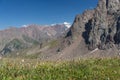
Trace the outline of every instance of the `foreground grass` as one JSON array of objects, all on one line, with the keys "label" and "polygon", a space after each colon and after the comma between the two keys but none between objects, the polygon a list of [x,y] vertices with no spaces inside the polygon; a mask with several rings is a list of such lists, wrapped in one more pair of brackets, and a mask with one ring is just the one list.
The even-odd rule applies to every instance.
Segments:
[{"label": "foreground grass", "polygon": [[116,58],[112,59],[97,59],[79,60],[75,61],[57,62],[41,62],[37,60],[30,60],[12,59],[4,59],[0,60],[0,80],[120,80],[120,59]]}]

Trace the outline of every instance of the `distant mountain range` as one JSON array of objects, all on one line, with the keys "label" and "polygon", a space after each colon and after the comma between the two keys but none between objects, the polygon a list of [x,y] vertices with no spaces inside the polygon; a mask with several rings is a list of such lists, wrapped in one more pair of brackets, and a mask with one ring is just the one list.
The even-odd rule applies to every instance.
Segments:
[{"label": "distant mountain range", "polygon": [[47,42],[51,40],[61,36],[64,32],[70,28],[70,24],[66,22],[62,24],[46,25],[48,26],[42,26],[34,24],[32,25],[25,25],[20,28],[12,27],[8,29],[2,30],[0,32],[0,51],[1,51],[0,53],[2,54],[6,54],[11,52],[20,50],[26,48],[31,47],[31,46],[40,44],[44,42]]},{"label": "distant mountain range", "polygon": [[15,57],[21,56],[28,57],[37,58],[43,60],[66,60],[80,58],[96,58],[115,57],[120,57],[120,0],[99,0],[98,4],[96,8],[91,10],[87,10],[82,14],[78,14],[75,18],[74,22],[71,26],[66,22],[63,24],[53,24],[50,26],[29,25],[21,28],[12,28],[1,31],[0,32],[0,44],[1,54],[3,55],[8,53],[12,53],[11,55]]}]

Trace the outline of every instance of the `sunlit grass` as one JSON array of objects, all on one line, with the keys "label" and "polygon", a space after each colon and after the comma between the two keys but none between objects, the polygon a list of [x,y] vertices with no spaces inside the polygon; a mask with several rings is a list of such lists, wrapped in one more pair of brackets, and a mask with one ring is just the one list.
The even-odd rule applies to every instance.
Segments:
[{"label": "sunlit grass", "polygon": [[46,62],[48,61],[42,62],[41,61],[34,59],[30,59],[26,60],[20,59],[1,59],[0,62],[0,80],[120,80],[120,60],[119,58],[116,58],[112,59],[96,59],[80,60],[56,62]]}]

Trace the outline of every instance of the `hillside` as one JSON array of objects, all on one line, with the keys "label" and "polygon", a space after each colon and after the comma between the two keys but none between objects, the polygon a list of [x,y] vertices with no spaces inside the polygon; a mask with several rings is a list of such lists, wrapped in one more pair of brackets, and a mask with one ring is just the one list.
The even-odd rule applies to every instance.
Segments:
[{"label": "hillside", "polygon": [[120,46],[120,35],[119,31],[120,27],[120,0],[99,0],[98,4],[96,8],[92,10],[87,10],[82,13],[84,14],[79,14],[76,16],[71,28],[70,29],[66,35],[62,40],[61,43],[62,45],[58,48],[60,51],[61,53],[59,58],[59,55],[55,55],[60,59],[65,59],[80,58],[78,57],[84,58],[93,57],[91,58],[98,57],[111,57],[120,56],[119,52]]},{"label": "hillside", "polygon": [[1,50],[0,54],[5,55],[3,54],[7,54],[11,52],[17,51],[23,49],[29,48],[35,45],[38,46],[36,45],[41,45],[42,43],[46,43],[50,41],[51,40],[56,39],[58,37],[62,36],[65,31],[66,33],[67,28],[68,30],[68,25],[64,24],[57,24],[53,25],[44,26],[36,25],[28,25],[25,27],[18,28],[14,27],[8,28],[10,29],[1,30],[0,33],[0,52]]},{"label": "hillside", "polygon": [[[99,0],[97,7],[91,10],[87,10],[82,13],[84,14],[80,14],[76,15],[75,19],[72,25],[69,30],[66,26],[65,28],[65,22],[64,25],[54,25],[51,27],[40,27],[36,25],[33,25],[26,27],[18,29],[14,28],[3,31],[0,32],[1,38],[0,40],[3,48],[1,48],[1,53],[4,54],[5,50],[11,51],[13,54],[11,55],[15,57],[18,56],[24,57],[26,58],[26,54],[29,54],[27,57],[37,58],[41,60],[66,60],[80,58],[96,58],[115,57],[120,57],[120,29],[119,31],[120,23],[120,0]],[[18,39],[17,44],[13,42],[14,38],[16,38]],[[11,41],[13,44],[8,43]],[[22,44],[18,45],[18,44],[22,42]],[[40,44],[43,43],[45,44]],[[23,46],[24,43],[24,48]],[[9,50],[12,49],[14,50]],[[4,48],[3,46],[4,44]],[[31,44],[31,48],[30,46]],[[17,49],[16,47],[17,45]]]}]

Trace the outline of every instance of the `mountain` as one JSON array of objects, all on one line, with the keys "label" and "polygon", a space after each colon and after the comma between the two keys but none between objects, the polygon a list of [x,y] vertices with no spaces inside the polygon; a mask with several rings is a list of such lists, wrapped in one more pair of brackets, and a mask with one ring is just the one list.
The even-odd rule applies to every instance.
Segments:
[{"label": "mountain", "polygon": [[16,51],[23,49],[29,48],[30,47],[34,45],[40,45],[41,43],[48,42],[53,39],[57,39],[56,38],[61,36],[68,28],[68,24],[66,27],[66,24],[59,24],[44,26],[37,25],[33,24],[34,25],[24,25],[24,26],[20,28],[12,27],[8,29],[2,30],[0,32],[0,49],[1,53],[0,51],[1,54],[5,54]]},{"label": "mountain", "polygon": [[76,57],[80,58],[95,57],[112,57],[117,56],[118,58],[120,54],[119,48],[120,50],[120,0],[99,0],[98,4],[96,8],[92,10],[87,10],[82,13],[84,14],[79,14],[76,16],[71,28],[70,29],[66,35],[62,40],[61,42],[61,46],[57,50],[61,52],[61,55],[55,55],[60,59],[71,59]]},{"label": "mountain", "polygon": [[[1,38],[0,39],[2,47],[1,49],[1,53],[6,52],[14,52],[12,55],[16,57],[17,56],[22,56],[26,54],[27,57],[38,58],[42,60],[66,60],[80,58],[95,58],[114,57],[119,57],[120,55],[120,0],[99,0],[98,4],[95,8],[91,10],[87,10],[82,13],[84,14],[80,14],[76,15],[75,19],[71,27],[70,27],[69,23],[65,22],[64,24],[60,25],[59,24],[55,25],[53,23],[52,27],[40,27],[36,25],[32,25],[26,26],[24,28],[16,29],[18,28],[13,28],[2,31],[0,33]],[[42,44],[41,43],[41,42],[45,44],[44,45]],[[31,47],[27,47],[31,45]],[[34,44],[35,46],[32,45]]]}]

